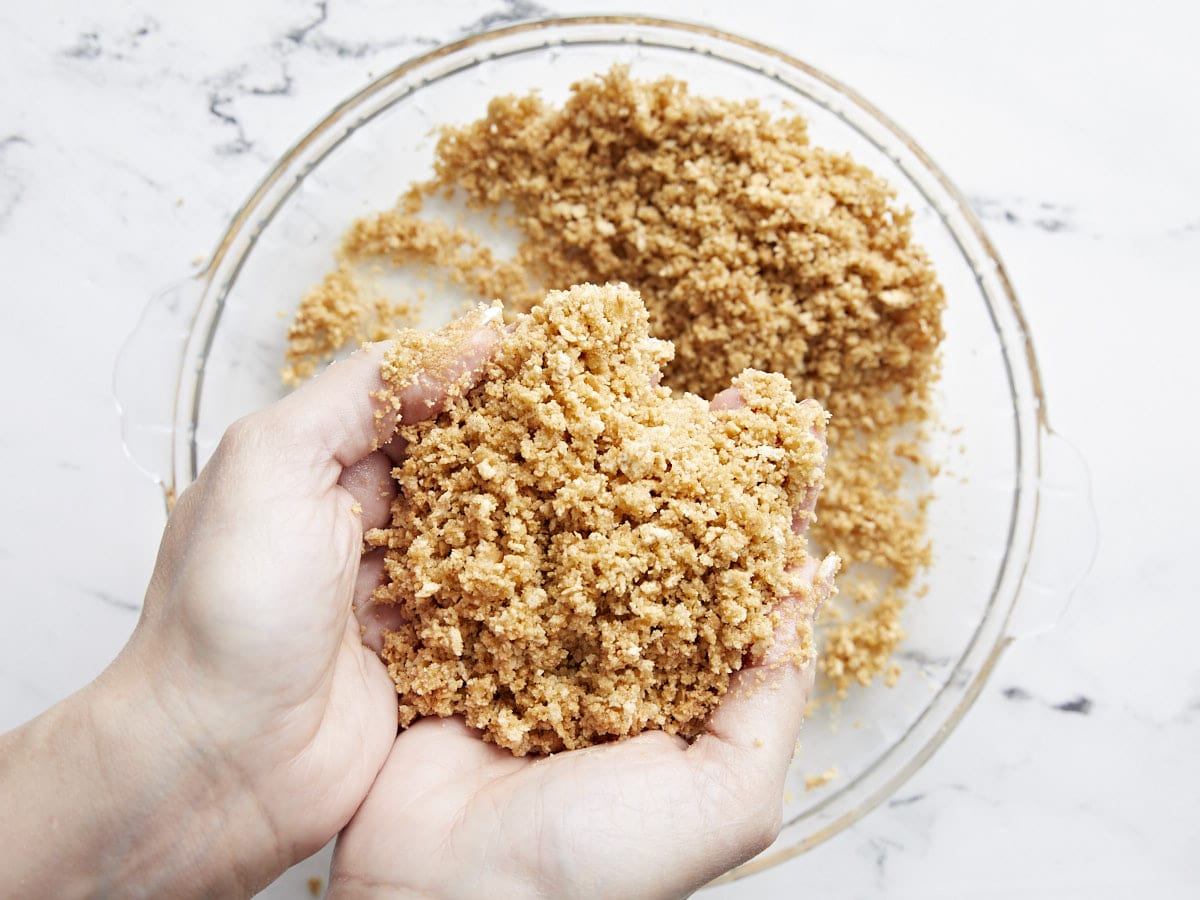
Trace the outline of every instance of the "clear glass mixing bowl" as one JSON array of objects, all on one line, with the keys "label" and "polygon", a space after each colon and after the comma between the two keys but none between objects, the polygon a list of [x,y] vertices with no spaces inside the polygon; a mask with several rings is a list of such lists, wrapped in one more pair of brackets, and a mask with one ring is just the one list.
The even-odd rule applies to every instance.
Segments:
[{"label": "clear glass mixing bowl", "polygon": [[[982,228],[956,189],[912,140],[863,99],[830,78],[779,51],[701,26],[628,17],[590,17],[523,24],[469,38],[404,63],[339,105],[280,160],[234,218],[204,270],[152,301],[117,365],[116,387],[129,454],[162,485],[168,500],[189,484],[231,420],[279,397],[286,311],[328,270],[337,241],[355,217],[389,206],[411,182],[431,177],[435,126],[480,118],[493,95],[539,90],[548,101],[562,101],[571,83],[624,62],[639,79],[669,74],[686,79],[694,93],[760,100],[768,109],[805,115],[815,144],[846,152],[887,179],[914,213],[914,235],[930,254],[946,291],[944,370],[938,399],[942,424],[931,449],[942,463],[928,517],[935,556],[926,596],[910,600],[904,615],[903,675],[894,689],[878,684],[852,693],[838,710],[821,709],[802,735],[803,749],[791,771],[782,835],[770,850],[727,877],[740,877],[810,848],[851,823],[889,796],[930,757],[969,708],[1008,642],[1054,623],[1091,558],[1095,538],[1085,468],[1069,446],[1049,430],[1032,344],[1006,274]],[[451,316],[458,303],[427,303],[425,324],[438,324]],[[840,775],[822,789],[805,790],[805,777],[835,765]]]}]

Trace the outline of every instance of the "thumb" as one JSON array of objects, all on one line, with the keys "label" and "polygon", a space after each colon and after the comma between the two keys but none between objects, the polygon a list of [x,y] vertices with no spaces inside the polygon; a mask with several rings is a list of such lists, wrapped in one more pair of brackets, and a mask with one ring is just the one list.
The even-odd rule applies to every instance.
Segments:
[{"label": "thumb", "polygon": [[[306,471],[327,485],[335,483],[343,470],[390,441],[399,423],[409,424],[434,416],[444,404],[452,387],[467,390],[477,381],[501,336],[498,307],[477,309],[435,333],[417,335],[410,344],[391,342],[369,344],[345,360],[331,364],[323,373],[277,403],[249,417],[255,437],[251,451],[275,470]],[[426,366],[412,373],[398,392],[384,384],[381,366],[398,373],[410,364],[404,353],[419,340],[422,349],[410,362]]]}]

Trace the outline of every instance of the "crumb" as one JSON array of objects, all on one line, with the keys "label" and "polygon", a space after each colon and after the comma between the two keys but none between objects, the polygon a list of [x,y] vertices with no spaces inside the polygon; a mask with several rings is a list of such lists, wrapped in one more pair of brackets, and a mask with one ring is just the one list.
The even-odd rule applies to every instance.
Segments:
[{"label": "crumb", "polygon": [[324,887],[322,878],[318,876],[314,876],[307,879],[307,886],[311,896],[314,897],[320,897]]},{"label": "crumb", "polygon": [[826,785],[838,777],[839,771],[837,767],[830,767],[823,772],[815,775],[806,776],[805,783],[806,790],[811,791]]},{"label": "crumb", "polygon": [[350,508],[351,513],[356,516],[361,518],[363,514],[363,507],[359,501],[354,501]]},{"label": "crumb", "polygon": [[453,188],[481,207],[510,201],[525,237],[518,258],[538,281],[554,289],[582,282],[624,281],[640,291],[649,309],[653,334],[676,344],[676,358],[664,369],[664,384],[710,397],[746,366],[783,373],[792,380],[797,396],[816,397],[831,411],[829,467],[813,538],[846,560],[888,567],[902,588],[929,559],[922,514],[897,491],[905,469],[892,452],[899,425],[926,420],[942,330],[943,292],[924,254],[911,240],[909,211],[895,207],[890,187],[848,158],[811,145],[802,118],[774,118],[755,104],[695,96],[677,79],[635,82],[621,66],[603,76],[577,83],[563,107],[551,107],[535,95],[493,99],[484,120],[444,131],[437,149],[434,182],[424,188],[426,194]]},{"label": "crumb", "polygon": [[895,590],[889,588],[878,602],[865,612],[845,621],[825,626],[825,651],[819,658],[820,669],[836,689],[838,697],[845,698],[852,683],[866,686],[878,675],[889,669],[891,655],[905,635],[900,624],[900,615],[903,605]]},{"label": "crumb", "polygon": [[760,748],[764,746],[765,742],[761,737],[758,737],[753,740],[753,746],[756,748]]},{"label": "crumb", "polygon": [[396,329],[415,323],[420,307],[419,300],[397,301],[377,296],[372,297],[353,265],[356,249],[353,232],[343,244],[341,261],[337,269],[327,274],[322,282],[305,294],[287,331],[287,347],[281,377],[284,384],[295,385],[314,373],[319,365],[330,360],[337,351],[350,344],[390,338]]},{"label": "crumb", "polygon": [[[904,485],[911,469],[937,471],[911,436],[931,419],[931,387],[938,376],[944,294],[925,253],[911,238],[911,211],[898,205],[888,184],[846,156],[813,145],[801,116],[773,116],[755,102],[694,96],[677,78],[638,83],[619,65],[600,77],[579,81],[561,107],[535,95],[496,97],[481,120],[441,130],[431,182],[413,186],[395,207],[356,222],[338,257],[342,269],[369,261],[434,270],[484,300],[503,296],[513,310],[529,309],[550,290],[582,283],[626,282],[639,291],[649,312],[651,334],[674,344],[675,356],[663,368],[663,385],[709,397],[747,367],[784,374],[798,396],[818,398],[832,414],[822,510],[809,531],[814,544],[841,556],[853,581],[881,580],[883,595],[852,605],[825,604],[823,611],[822,671],[840,691],[886,675],[889,656],[903,635],[898,623],[909,585],[931,562],[924,500]],[[346,333],[359,330],[364,304],[336,283],[304,299],[289,341],[288,379],[301,378]],[[515,210],[507,220],[522,236],[516,256],[501,259],[468,229],[420,217],[428,197],[456,196],[496,217],[502,205]]]},{"label": "crumb", "polygon": [[294,385],[313,373],[320,362],[329,359],[335,352],[356,339],[366,315],[359,296],[359,283],[354,274],[346,267],[339,267],[336,271],[330,272],[319,286],[312,289],[302,298],[296,316],[287,332],[288,346],[286,356],[288,363],[282,373],[284,383]]},{"label": "crumb", "polygon": [[[376,602],[401,605],[406,624],[385,634],[383,656],[397,686],[402,726],[420,716],[461,714],[488,739],[520,755],[571,749],[656,728],[688,737],[695,736],[745,661],[758,661],[774,639],[774,598],[805,593],[795,562],[805,559],[805,541],[791,529],[792,511],[821,481],[825,414],[815,402],[798,403],[786,377],[747,370],[733,378],[746,406],[714,412],[703,398],[657,385],[659,368],[672,358],[672,346],[650,336],[648,314],[637,293],[624,285],[582,285],[550,294],[504,336],[477,389],[452,398],[435,419],[398,429],[409,455],[394,471],[400,490],[389,527],[368,532],[367,541],[386,548],[387,583],[376,592]],[[389,389],[403,389],[424,362],[408,348],[428,343],[429,334],[402,337],[382,368]]]},{"label": "crumb", "polygon": [[886,667],[884,678],[884,682],[887,687],[892,688],[898,684],[902,671],[898,663],[893,662]]}]

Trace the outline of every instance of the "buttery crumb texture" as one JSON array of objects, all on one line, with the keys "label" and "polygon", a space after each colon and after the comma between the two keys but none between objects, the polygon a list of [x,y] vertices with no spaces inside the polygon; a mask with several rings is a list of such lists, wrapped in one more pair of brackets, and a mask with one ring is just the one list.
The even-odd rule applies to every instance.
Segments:
[{"label": "buttery crumb texture", "polygon": [[[923,497],[914,487],[928,467],[917,442],[931,417],[931,388],[938,376],[944,295],[925,253],[913,240],[910,215],[884,181],[846,156],[811,144],[803,118],[773,115],[756,103],[698,96],[672,77],[639,83],[618,65],[602,76],[574,84],[563,105],[553,105],[536,95],[494,98],[482,119],[440,133],[431,182],[413,187],[396,207],[361,219],[345,237],[341,259],[438,268],[484,301],[502,296],[511,308],[528,309],[552,289],[622,280],[640,292],[648,310],[651,335],[675,344],[675,358],[664,366],[663,384],[709,397],[747,367],[784,374],[798,396],[817,398],[831,414],[826,484],[811,539],[850,566],[839,586],[852,603],[828,604],[820,664],[827,681],[840,696],[853,685],[894,678],[891,656],[904,635],[900,624],[904,601],[930,560]],[[311,319],[302,305],[288,354],[293,366],[310,371],[312,354],[327,355],[341,313],[366,321],[373,315],[346,299],[341,276],[313,294]],[[510,222],[521,237],[512,259],[494,258],[479,236],[428,217],[426,202],[445,193],[484,211],[513,210]]]},{"label": "buttery crumb texture", "polygon": [[[505,336],[479,385],[428,422],[400,428],[409,456],[395,471],[400,488],[390,527],[369,532],[367,541],[386,548],[387,580],[375,600],[401,606],[405,624],[384,636],[383,656],[398,690],[402,725],[420,716],[461,714],[491,740],[520,754],[571,749],[656,728],[690,737],[698,732],[745,659],[758,658],[773,641],[775,598],[796,595],[811,603],[795,565],[805,559],[804,539],[793,530],[793,512],[822,481],[825,414],[817,402],[797,402],[786,377],[747,370],[733,378],[745,406],[713,411],[705,399],[657,385],[660,368],[672,358],[672,345],[652,337],[647,312],[637,293],[624,285],[583,285],[550,294]],[[404,387],[407,339],[399,339],[384,367],[385,378]]]},{"label": "buttery crumb texture", "polygon": [[321,283],[305,294],[287,331],[287,347],[281,376],[285,385],[296,385],[314,373],[319,365],[330,360],[337,351],[350,344],[388,339],[399,328],[414,324],[420,308],[416,300],[396,301],[373,295],[355,270],[354,262],[358,259],[358,248],[350,241],[346,241],[340,253],[342,259],[337,269],[327,274]]},{"label": "buttery crumb texture", "polygon": [[831,767],[820,773],[805,777],[805,784],[806,790],[811,791],[823,787],[827,785],[838,777],[839,771],[837,767]]}]

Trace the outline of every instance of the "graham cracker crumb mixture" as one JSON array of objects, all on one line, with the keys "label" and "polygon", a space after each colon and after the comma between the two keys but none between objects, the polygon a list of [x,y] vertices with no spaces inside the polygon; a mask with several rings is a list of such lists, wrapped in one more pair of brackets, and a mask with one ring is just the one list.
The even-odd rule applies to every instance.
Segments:
[{"label": "graham cracker crumb mixture", "polygon": [[839,771],[837,767],[831,767],[820,773],[805,777],[805,787],[808,792],[825,786],[834,780],[839,776]]},{"label": "graham cracker crumb mixture", "polygon": [[[826,485],[812,538],[851,564],[841,586],[880,581],[886,586],[873,601],[846,605],[827,631],[820,665],[838,695],[885,672],[889,655],[901,639],[900,614],[911,583],[930,562],[923,503],[904,480],[928,466],[912,436],[930,416],[930,388],[937,376],[944,294],[924,253],[912,240],[909,211],[899,207],[886,183],[848,157],[811,145],[803,118],[773,116],[756,103],[695,96],[675,78],[637,83],[619,65],[598,78],[578,82],[561,108],[533,96],[495,98],[482,120],[443,131],[437,144],[434,180],[411,189],[398,206],[356,224],[346,242],[390,263],[440,266],[483,300],[502,295],[514,308],[529,308],[550,288],[621,280],[640,292],[649,312],[651,334],[675,344],[675,359],[664,368],[663,384],[709,397],[747,366],[788,376],[797,395],[818,398],[831,413]],[[511,207],[522,239],[515,259],[492,259],[476,236],[421,216],[426,200],[442,193],[487,211]]]},{"label": "graham cracker crumb mixture", "polygon": [[498,259],[477,235],[438,220],[418,219],[411,213],[389,211],[356,221],[344,237],[336,255],[338,266],[303,297],[287,333],[286,365],[281,373],[285,384],[297,385],[348,343],[389,339],[397,329],[415,325],[423,305],[418,295],[395,301],[374,293],[359,272],[385,264],[394,268],[415,267],[425,271],[446,273],[452,283],[467,286],[485,300],[500,297],[519,298],[527,308],[531,303],[524,266],[516,261]]},{"label": "graham cracker crumb mixture", "polygon": [[833,621],[824,628],[825,652],[821,660],[822,670],[843,697],[852,683],[867,685],[878,675],[883,674],[885,684],[890,687],[896,684],[900,670],[891,661],[892,654],[904,637],[900,622],[902,603],[895,591],[889,590],[870,610],[869,616],[854,616],[844,621]]},{"label": "graham cracker crumb mixture", "polygon": [[[390,527],[368,532],[368,543],[386,547],[387,580],[375,600],[402,606],[404,625],[384,635],[383,655],[399,694],[401,724],[420,716],[461,714],[490,739],[520,755],[574,748],[656,727],[689,737],[697,733],[746,658],[759,658],[773,640],[775,598],[796,594],[811,603],[795,566],[805,558],[805,540],[792,529],[793,513],[821,483],[825,413],[816,402],[798,403],[786,377],[747,370],[732,379],[746,405],[735,409],[713,409],[700,397],[657,385],[660,368],[673,357],[671,344],[651,338],[648,314],[637,293],[625,285],[583,285],[549,295],[504,336],[478,387],[452,399],[433,420],[400,428],[409,456],[394,472],[400,487]],[[402,337],[390,352],[385,378],[405,386],[406,340]]]},{"label": "graham cracker crumb mixture", "polygon": [[420,307],[418,300],[394,301],[373,294],[356,270],[353,244],[347,242],[341,253],[342,259],[336,270],[327,274],[321,284],[308,291],[301,300],[296,314],[287,331],[286,363],[281,372],[284,384],[295,385],[314,373],[318,366],[330,360],[337,351],[348,344],[388,339],[398,328],[415,323]]},{"label": "graham cracker crumb mixture", "polygon": [[408,329],[391,335],[395,342],[382,362],[380,374],[385,386],[372,396],[381,402],[375,413],[378,431],[390,412],[401,414],[405,411],[404,397],[409,388],[416,388],[413,402],[421,401],[423,417],[434,412],[436,404],[444,403],[443,394],[449,399],[458,397],[462,391],[461,373],[455,378],[455,373],[461,366],[461,359],[476,332],[485,327],[498,330],[503,310],[497,301],[490,307],[480,306],[441,329],[430,332]]}]

